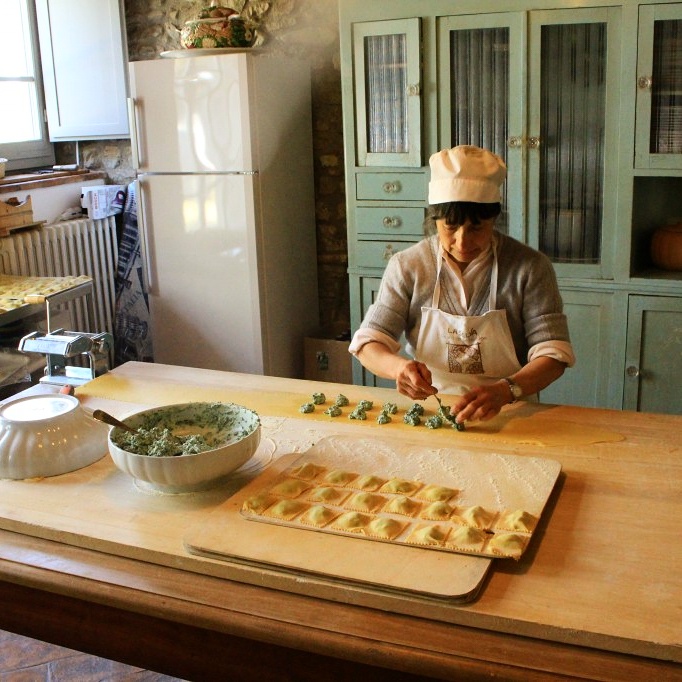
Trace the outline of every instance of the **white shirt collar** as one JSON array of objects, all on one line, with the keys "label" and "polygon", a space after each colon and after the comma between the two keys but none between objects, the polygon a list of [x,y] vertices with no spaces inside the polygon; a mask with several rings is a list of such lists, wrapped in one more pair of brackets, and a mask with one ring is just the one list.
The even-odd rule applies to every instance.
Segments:
[{"label": "white shirt collar", "polygon": [[439,241],[439,256],[446,265],[442,270],[447,274],[454,286],[459,304],[464,310],[468,309],[474,290],[487,285],[493,261],[493,245],[497,246],[498,241],[494,231],[488,247],[468,265],[464,272],[448,257]]}]

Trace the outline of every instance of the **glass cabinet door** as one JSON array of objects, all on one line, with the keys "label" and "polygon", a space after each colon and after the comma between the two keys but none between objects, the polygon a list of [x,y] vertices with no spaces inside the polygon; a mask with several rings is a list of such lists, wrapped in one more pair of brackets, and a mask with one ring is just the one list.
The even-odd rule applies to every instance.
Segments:
[{"label": "glass cabinet door", "polygon": [[618,88],[607,88],[608,74],[617,71],[614,67],[619,43],[614,33],[618,28],[619,12],[618,8],[540,12],[530,12],[528,179],[529,197],[529,242],[552,260],[559,275],[578,274],[577,265],[582,276],[609,277],[610,263],[604,263],[603,243],[612,236],[617,194],[606,186],[606,178],[616,176],[607,165],[606,158],[617,158],[606,152],[617,143],[606,121],[614,120],[617,102],[612,93]]},{"label": "glass cabinet door", "polygon": [[508,178],[503,188],[503,211],[497,222],[497,229],[525,241],[524,208],[524,190],[525,86],[525,53],[523,43],[526,13],[502,13],[479,15],[443,17],[439,21],[439,71],[443,75],[439,87],[439,111],[440,115],[439,148],[446,148],[458,145],[469,144],[489,149],[504,159],[508,168]]},{"label": "glass cabinet door", "polygon": [[357,166],[389,166],[420,167],[422,163],[421,134],[421,59],[420,20],[413,18],[402,20],[361,23],[353,25],[354,82],[357,134]]},{"label": "glass cabinet door", "polygon": [[641,168],[682,169],[682,4],[644,6],[640,8],[639,27],[639,45],[637,73],[636,151],[635,166]]},{"label": "glass cabinet door", "polygon": [[616,204],[616,194],[605,190],[605,178],[609,176],[608,151],[617,150],[618,141],[606,122],[617,119],[618,87],[606,87],[610,78],[618,78],[619,9],[594,8],[452,16],[439,18],[439,89],[440,147],[471,143],[491,149],[506,160],[509,175],[504,189],[503,211],[498,228],[548,254],[561,276],[609,277],[612,258],[602,253],[602,245],[613,227]]}]

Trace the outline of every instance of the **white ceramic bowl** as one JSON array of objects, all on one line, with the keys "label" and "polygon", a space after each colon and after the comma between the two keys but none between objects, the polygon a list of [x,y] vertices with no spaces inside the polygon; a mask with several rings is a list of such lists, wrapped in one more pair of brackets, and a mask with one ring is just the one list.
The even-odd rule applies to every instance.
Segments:
[{"label": "white ceramic bowl", "polygon": [[85,467],[102,458],[106,453],[107,427],[96,421],[84,411],[76,397],[60,394],[47,394],[18,398],[7,402],[0,407],[0,478],[23,479],[59,475]]},{"label": "white ceramic bowl", "polygon": [[168,427],[177,436],[197,434],[218,443],[215,448],[194,454],[185,454],[177,456],[152,456],[124,449],[119,444],[124,435],[122,429],[113,426],[109,432],[108,445],[111,456],[117,467],[134,478],[141,486],[168,493],[182,493],[203,490],[217,486],[242,466],[252,457],[260,442],[260,419],[255,412],[245,407],[230,403],[208,403],[194,402],[149,409],[127,417],[122,421],[133,428],[148,430],[155,426]]}]

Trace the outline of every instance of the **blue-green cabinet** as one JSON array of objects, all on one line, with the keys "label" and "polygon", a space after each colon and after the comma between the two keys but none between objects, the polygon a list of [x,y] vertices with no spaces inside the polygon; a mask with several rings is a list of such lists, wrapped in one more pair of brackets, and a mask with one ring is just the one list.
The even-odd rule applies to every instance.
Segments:
[{"label": "blue-green cabinet", "polygon": [[[380,285],[381,279],[376,277],[364,277],[360,276],[351,278],[351,295],[359,305],[357,306],[358,315],[352,328],[357,329],[364,313],[367,309],[374,301]],[[378,377],[367,370],[354,358],[353,361],[353,380],[355,384],[387,388],[395,388],[395,381],[392,381]]]},{"label": "blue-green cabinet", "polygon": [[608,291],[586,291],[578,289],[562,289],[564,310],[568,318],[571,341],[578,361],[575,367],[567,370],[561,378],[542,391],[540,397],[541,402],[573,405],[610,407],[619,410],[622,400],[622,359],[625,340],[624,328],[613,323],[627,312],[623,310],[624,296]]},{"label": "blue-green cabinet", "polygon": [[632,295],[629,299],[625,379],[623,407],[632,410],[673,414],[682,414],[682,299],[668,296],[648,296]]},{"label": "blue-green cabinet", "polygon": [[[682,272],[662,272],[654,267],[648,250],[655,228],[682,215],[682,2],[643,0],[604,0],[577,4],[569,0],[462,0],[450,4],[437,0],[393,0],[389,3],[345,0],[340,5],[340,25],[352,329],[357,328],[391,254],[420,239],[428,185],[428,157],[436,151],[459,144],[477,144],[501,154],[509,169],[498,228],[549,255],[557,273],[577,359],[576,366],[541,394],[542,401],[601,407],[665,411],[647,382],[669,361],[657,337],[673,313],[639,313],[634,301],[664,299],[672,306],[682,299]],[[643,346],[646,371],[633,378],[632,359],[633,337]],[[358,365],[353,379],[360,383],[375,383]]]}]

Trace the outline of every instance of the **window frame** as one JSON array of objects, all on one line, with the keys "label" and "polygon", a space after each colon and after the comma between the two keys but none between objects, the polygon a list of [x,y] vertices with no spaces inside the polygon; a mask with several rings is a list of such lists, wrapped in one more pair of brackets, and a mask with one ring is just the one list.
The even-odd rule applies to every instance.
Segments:
[{"label": "window frame", "polygon": [[53,165],[55,161],[54,145],[50,142],[46,116],[46,111],[38,36],[38,27],[34,0],[22,0],[25,4],[27,11],[30,30],[30,42],[34,65],[34,85],[36,92],[36,99],[41,116],[41,139],[7,143],[0,143],[0,156],[8,159],[6,166],[7,171],[20,170],[25,170]]}]

